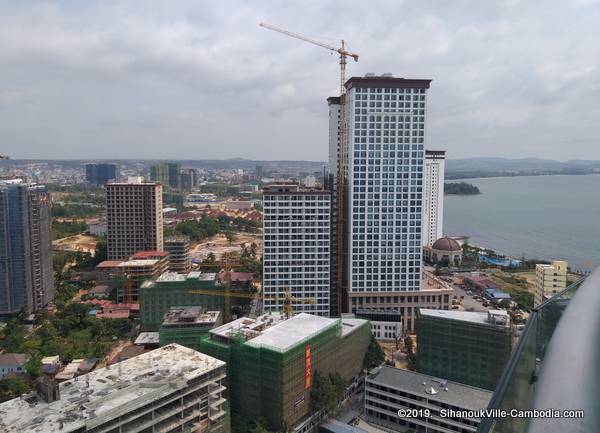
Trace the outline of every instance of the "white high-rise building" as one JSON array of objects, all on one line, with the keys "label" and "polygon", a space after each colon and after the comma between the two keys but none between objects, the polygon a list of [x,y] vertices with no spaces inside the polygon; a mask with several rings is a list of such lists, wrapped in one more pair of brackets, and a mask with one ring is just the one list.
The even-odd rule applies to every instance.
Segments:
[{"label": "white high-rise building", "polygon": [[[444,292],[421,290],[423,186],[425,151],[426,98],[431,80],[395,78],[389,73],[379,77],[369,73],[366,77],[353,77],[346,82],[344,147],[346,180],[345,199],[346,224],[345,269],[348,310],[355,313],[357,309],[380,309],[393,308],[402,313],[404,329],[413,330],[416,310],[422,301],[434,302],[440,308],[446,308],[448,295]],[[339,99],[329,97],[330,117],[330,158],[335,158],[338,136],[337,126],[333,120],[339,115]],[[330,168],[337,167],[336,161],[330,161]]]},{"label": "white high-rise building", "polygon": [[431,246],[435,241],[443,236],[443,213],[444,191],[445,151],[435,150],[425,150],[425,165],[423,189],[423,199],[422,242],[422,246]]},{"label": "white high-rise building", "polygon": [[302,189],[297,185],[271,185],[263,190],[263,223],[264,235],[263,280],[264,310],[282,310],[286,287],[294,298],[313,298],[315,303],[292,303],[294,312],[305,312],[325,316],[329,316],[330,300],[329,286],[330,280],[330,218],[331,196],[328,190]]}]

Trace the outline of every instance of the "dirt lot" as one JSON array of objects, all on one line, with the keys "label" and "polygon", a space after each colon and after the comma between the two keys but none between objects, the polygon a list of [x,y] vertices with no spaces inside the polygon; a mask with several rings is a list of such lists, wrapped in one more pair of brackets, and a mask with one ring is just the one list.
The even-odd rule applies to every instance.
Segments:
[{"label": "dirt lot", "polygon": [[93,236],[81,234],[82,235],[77,235],[55,240],[51,243],[54,250],[76,251],[89,252],[93,254],[96,248],[97,238]]},{"label": "dirt lot", "polygon": [[192,247],[190,254],[193,259],[200,260],[205,260],[209,253],[213,253],[216,259],[220,259],[223,254],[229,252],[236,252],[241,251],[241,245],[245,243],[248,247],[251,243],[255,243],[257,247],[256,251],[259,256],[262,252],[262,233],[252,234],[240,232],[236,232],[236,239],[230,243],[223,234],[219,234],[204,241]]}]

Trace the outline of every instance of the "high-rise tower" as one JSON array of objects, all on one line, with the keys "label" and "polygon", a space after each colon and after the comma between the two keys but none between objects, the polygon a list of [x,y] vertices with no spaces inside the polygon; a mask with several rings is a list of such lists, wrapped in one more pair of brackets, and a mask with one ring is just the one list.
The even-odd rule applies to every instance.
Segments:
[{"label": "high-rise tower", "polygon": [[[347,309],[353,313],[358,308],[394,308],[402,312],[407,328],[413,329],[415,308],[421,296],[423,184],[425,152],[426,98],[431,80],[395,78],[390,73],[379,77],[369,73],[366,77],[353,77],[346,82],[345,107],[345,133],[343,143],[345,175],[345,201],[346,241],[344,262],[345,276],[344,290],[347,296]],[[330,116],[330,160],[336,161],[339,150],[337,143],[339,135],[335,120],[339,115],[339,105],[335,98],[329,98]],[[337,184],[335,165],[329,169],[333,175],[331,181],[333,185]]]},{"label": "high-rise tower", "polygon": [[48,304],[54,297],[53,271],[51,253],[51,212],[50,197],[44,186],[24,183],[19,179],[0,181],[0,316],[16,313],[23,309],[28,312],[36,311]]},{"label": "high-rise tower", "polygon": [[162,185],[158,183],[151,183],[143,182],[141,178],[131,178],[125,183],[110,183],[106,185],[107,201],[107,238],[108,260],[124,260],[139,251],[163,251],[163,238]]},{"label": "high-rise tower", "polygon": [[444,191],[445,151],[433,150],[425,150],[425,158],[423,192],[423,211],[422,230],[423,246],[431,246],[435,241],[443,236],[443,213]]}]

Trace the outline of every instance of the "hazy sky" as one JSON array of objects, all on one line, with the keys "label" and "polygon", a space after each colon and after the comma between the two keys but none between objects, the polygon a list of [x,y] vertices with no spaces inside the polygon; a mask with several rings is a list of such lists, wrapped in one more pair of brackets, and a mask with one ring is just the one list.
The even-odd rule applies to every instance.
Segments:
[{"label": "hazy sky", "polygon": [[257,27],[261,20],[334,43],[342,36],[361,57],[359,63],[350,65],[350,75],[391,72],[400,77],[433,79],[429,100],[428,148],[447,149],[450,157],[490,156],[600,159],[600,3],[595,0],[494,0],[286,1],[128,0],[35,2],[24,0],[0,0],[0,152],[15,158],[173,158],[327,159],[328,116],[326,97],[337,93],[338,58],[321,48]]}]

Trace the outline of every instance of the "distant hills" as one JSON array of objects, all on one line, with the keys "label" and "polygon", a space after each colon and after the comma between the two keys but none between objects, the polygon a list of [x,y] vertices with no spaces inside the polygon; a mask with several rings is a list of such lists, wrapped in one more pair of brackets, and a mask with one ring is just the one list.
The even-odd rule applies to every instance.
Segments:
[{"label": "distant hills", "polygon": [[[539,158],[524,158],[516,159],[489,157],[475,157],[477,158],[451,159],[446,161],[446,180],[485,177],[523,176],[573,174],[585,174],[600,173],[600,160],[571,160],[563,162]],[[238,169],[253,170],[260,166],[265,173],[272,170],[282,173],[310,173],[321,172],[327,164],[325,161],[304,161],[282,160],[273,161],[263,160],[252,160],[241,158],[219,160],[215,159],[197,160],[168,160],[172,162],[179,162],[185,167],[201,168],[217,170],[230,169]],[[50,166],[74,168],[81,167],[86,163],[98,161],[119,163],[124,166],[136,166],[147,167],[154,163],[165,160],[152,159],[138,160],[129,159],[81,160],[14,160],[0,160],[0,167],[16,166],[34,163],[46,163]]]},{"label": "distant hills", "polygon": [[446,179],[458,179],[482,177],[519,176],[582,174],[600,173],[600,161],[596,160],[571,160],[563,162],[538,158],[526,158],[516,159],[480,157],[482,158],[450,159],[446,161]]}]

